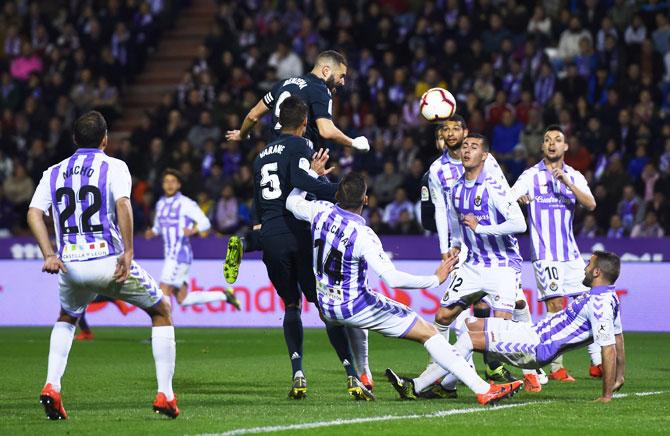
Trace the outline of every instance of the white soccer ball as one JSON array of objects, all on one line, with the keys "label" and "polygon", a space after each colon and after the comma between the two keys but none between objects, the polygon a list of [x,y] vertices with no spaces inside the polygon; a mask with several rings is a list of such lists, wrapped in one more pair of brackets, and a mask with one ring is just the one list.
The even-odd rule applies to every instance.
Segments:
[{"label": "white soccer ball", "polygon": [[453,115],[456,111],[456,101],[453,95],[448,90],[441,88],[431,88],[423,94],[420,100],[420,110],[423,117],[430,122],[435,122],[444,121]]}]

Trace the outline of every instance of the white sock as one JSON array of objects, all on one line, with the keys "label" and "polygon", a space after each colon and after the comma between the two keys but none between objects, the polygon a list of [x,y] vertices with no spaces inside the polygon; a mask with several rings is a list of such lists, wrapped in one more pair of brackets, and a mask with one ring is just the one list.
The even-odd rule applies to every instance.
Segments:
[{"label": "white sock", "polygon": [[597,343],[593,343],[588,346],[588,351],[591,359],[591,363],[594,365],[601,365],[602,363],[602,359],[601,348]]},{"label": "white sock", "polygon": [[[444,376],[444,372],[443,368],[436,364],[431,354],[427,367],[417,378],[413,379],[416,392],[420,392]],[[440,334],[446,338],[447,342],[449,341],[450,326],[445,326],[436,322],[434,324]]]},{"label": "white sock", "polygon": [[446,339],[441,334],[436,334],[425,342],[424,346],[435,361],[439,365],[446,370],[452,373],[478,395],[490,391],[490,385],[479,377],[476,372]]},{"label": "white sock", "polygon": [[530,324],[532,323],[532,320],[530,312],[527,301],[523,309],[514,309],[512,319],[515,321]]},{"label": "white sock", "polygon": [[227,301],[226,295],[221,291],[212,291],[206,292],[200,291],[202,292],[189,292],[182,302],[180,306],[188,306],[196,304],[202,304],[219,301]]},{"label": "white sock", "polygon": [[65,322],[56,322],[52,330],[50,341],[50,345],[48,359],[48,370],[46,384],[50,383],[55,390],[60,392],[61,386],[61,379],[65,371],[69,354],[76,329],[75,325]]},{"label": "white sock", "polygon": [[345,330],[351,347],[352,355],[356,369],[359,375],[366,374],[370,380],[373,380],[369,366],[368,355],[368,330],[356,328],[346,327]]},{"label": "white sock", "polygon": [[173,326],[161,326],[152,328],[152,349],[155,362],[158,387],[158,392],[163,392],[166,396],[168,401],[171,401],[174,397],[172,385],[172,380],[175,369],[176,352],[175,333]]},{"label": "white sock", "polygon": [[[469,333],[465,333],[468,331],[466,327],[463,332],[459,337],[454,347],[457,352],[467,361],[470,366],[474,369],[474,365],[472,364],[473,346]],[[451,373],[449,373],[442,379],[441,386],[447,390],[455,390],[458,378]]]},{"label": "white sock", "polygon": [[297,370],[293,377],[294,379],[298,377],[303,377],[303,378],[305,377],[303,372],[302,370],[298,370],[298,372]]}]

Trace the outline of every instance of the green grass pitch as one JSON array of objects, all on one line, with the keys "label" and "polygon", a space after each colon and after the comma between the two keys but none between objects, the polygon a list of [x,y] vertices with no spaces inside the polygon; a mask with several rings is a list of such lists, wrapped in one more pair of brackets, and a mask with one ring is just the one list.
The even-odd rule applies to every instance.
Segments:
[{"label": "green grass pitch", "polygon": [[[606,405],[590,403],[600,392],[600,382],[587,377],[588,356],[585,348],[566,354],[565,362],[578,382],[571,384],[548,383],[541,394],[521,393],[500,405],[520,405],[516,407],[485,408],[477,404],[472,393],[461,386],[459,399],[401,402],[382,374],[388,365],[403,374],[414,375],[424,368],[427,358],[425,350],[418,344],[370,335],[370,360],[375,378],[378,401],[371,403],[353,402],[348,398],[344,373],[322,330],[306,330],[304,367],[308,380],[308,398],[302,402],[286,399],[290,381],[290,369],[281,329],[177,329],[177,364],[174,386],[182,413],[175,421],[152,413],[151,404],[156,391],[151,346],[141,342],[150,336],[149,329],[115,328],[97,328],[95,341],[74,344],[63,383],[64,404],[70,416],[68,421],[53,422],[46,419],[37,399],[45,378],[50,329],[44,328],[0,328],[0,434],[80,434],[185,434],[220,433],[238,429],[287,425],[384,416],[412,416],[300,430],[284,430],[279,433],[418,435],[449,434],[534,434],[668,434],[670,423],[670,334],[629,334],[625,335],[627,355],[626,383],[622,392],[628,395]],[[660,391],[659,395],[638,396],[633,393]],[[444,416],[426,417],[438,411]]]}]

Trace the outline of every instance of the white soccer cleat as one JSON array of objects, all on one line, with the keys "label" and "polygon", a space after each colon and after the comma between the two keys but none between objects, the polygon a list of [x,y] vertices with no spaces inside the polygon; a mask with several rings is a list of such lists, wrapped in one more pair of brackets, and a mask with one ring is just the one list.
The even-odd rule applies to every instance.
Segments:
[{"label": "white soccer cleat", "polygon": [[227,301],[226,295],[221,291],[210,291],[208,292],[189,292],[184,300],[182,301],[181,306],[187,307],[192,305],[199,304],[203,304],[220,301]]},{"label": "white soccer cleat", "polygon": [[536,370],[538,379],[541,385],[544,385],[548,383],[548,377],[542,368]]}]

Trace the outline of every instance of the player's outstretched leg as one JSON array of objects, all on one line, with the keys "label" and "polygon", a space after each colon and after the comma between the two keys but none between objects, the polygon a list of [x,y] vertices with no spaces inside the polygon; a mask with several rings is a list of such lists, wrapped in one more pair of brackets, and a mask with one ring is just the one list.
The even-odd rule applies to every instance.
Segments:
[{"label": "player's outstretched leg", "polygon": [[45,385],[40,394],[40,402],[44,408],[46,416],[51,420],[67,419],[68,415],[63,406],[62,400],[60,392],[61,388],[61,379],[65,371],[69,354],[73,340],[77,322],[77,318],[72,316],[61,310],[61,313],[52,330],[50,340],[50,344],[48,362],[48,371]]},{"label": "player's outstretched leg", "polygon": [[359,379],[368,390],[372,391],[374,387],[374,383],[368,360],[368,330],[364,329],[350,327],[346,327],[345,331],[347,335],[351,349],[352,357],[353,357],[356,370],[359,375]]},{"label": "player's outstretched leg", "polygon": [[344,367],[347,378],[347,385],[348,391],[351,397],[357,400],[365,400],[367,401],[374,400],[374,396],[360,381],[353,363],[353,359],[349,342],[345,329],[345,327],[326,322],[326,330],[330,341],[338,356],[338,358]]},{"label": "player's outstretched leg", "polygon": [[175,334],[171,318],[171,309],[168,300],[164,297],[153,308],[146,310],[152,319],[152,339],[151,344],[155,363],[158,388],[156,397],[152,405],[154,411],[174,419],[181,413],[177,405],[177,399],[172,387],[172,381],[175,369],[176,351]]}]

